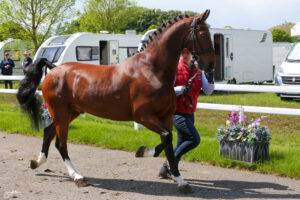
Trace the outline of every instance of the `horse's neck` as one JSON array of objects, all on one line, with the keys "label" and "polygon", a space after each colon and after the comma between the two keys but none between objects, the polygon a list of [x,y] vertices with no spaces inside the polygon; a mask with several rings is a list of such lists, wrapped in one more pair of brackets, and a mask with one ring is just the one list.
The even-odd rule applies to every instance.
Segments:
[{"label": "horse's neck", "polygon": [[152,52],[151,60],[153,64],[155,73],[159,74],[160,78],[166,83],[173,85],[180,55],[182,49],[182,45],[185,37],[187,33],[187,24],[181,23],[181,24],[172,26],[165,31],[151,47],[151,54]]}]

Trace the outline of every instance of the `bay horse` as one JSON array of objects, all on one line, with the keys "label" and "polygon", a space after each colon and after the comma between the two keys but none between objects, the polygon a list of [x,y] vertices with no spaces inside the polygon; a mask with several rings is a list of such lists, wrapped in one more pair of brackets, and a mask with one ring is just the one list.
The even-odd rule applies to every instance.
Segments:
[{"label": "bay horse", "polygon": [[100,66],[75,62],[64,63],[56,67],[44,58],[36,60],[21,83],[17,94],[17,98],[21,106],[30,116],[35,126],[39,125],[41,101],[36,93],[42,77],[44,66],[52,69],[45,77],[42,84],[43,99],[47,103],[49,112],[53,120],[53,124],[45,129],[42,148],[37,160],[32,160],[30,165],[33,170],[46,162],[51,141],[56,136],[56,147],[60,153],[70,176],[78,186],[85,186],[87,183],[74,167],[68,155],[67,146],[68,127],[70,123],[82,113],[88,113],[99,117],[123,121],[135,121],[160,135],[161,143],[154,148],[141,147],[136,153],[136,157],[151,156],[157,157],[164,150],[169,163],[172,177],[178,184],[180,190],[189,188],[188,183],[180,175],[177,162],[175,161],[172,143],[172,118],[175,111],[176,102],[175,93],[173,87],[180,53],[183,48],[187,48],[193,55],[203,70],[208,71],[213,70],[215,58],[214,51],[208,26],[205,22],[209,15],[209,10],[194,17],[184,16],[179,16],[163,24],[149,38],[149,42],[136,54],[117,65],[105,66]]}]

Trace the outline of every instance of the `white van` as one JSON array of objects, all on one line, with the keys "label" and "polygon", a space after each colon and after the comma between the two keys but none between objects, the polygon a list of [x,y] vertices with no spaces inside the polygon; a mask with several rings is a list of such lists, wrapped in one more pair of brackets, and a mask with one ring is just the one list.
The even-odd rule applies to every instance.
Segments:
[{"label": "white van", "polygon": [[[275,84],[278,85],[300,85],[300,41],[296,43],[295,43],[294,47],[291,49],[285,60],[278,69],[276,73],[275,80]],[[300,22],[293,27],[291,31],[291,35],[294,36],[298,37],[300,40]],[[286,93],[280,94],[281,99],[300,98],[300,91],[299,94],[290,94]]]}]

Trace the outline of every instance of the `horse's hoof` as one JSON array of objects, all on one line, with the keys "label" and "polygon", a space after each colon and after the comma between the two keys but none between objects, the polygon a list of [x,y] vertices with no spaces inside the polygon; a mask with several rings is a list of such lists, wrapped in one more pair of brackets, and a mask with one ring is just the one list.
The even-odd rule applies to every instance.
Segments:
[{"label": "horse's hoof", "polygon": [[76,183],[77,187],[86,187],[90,185],[87,181],[88,180],[82,179],[79,179],[75,180],[75,185]]},{"label": "horse's hoof", "polygon": [[190,185],[189,184],[186,184],[182,185],[178,185],[178,187],[177,188],[180,193],[187,194],[194,192],[193,191]]},{"label": "horse's hoof", "polygon": [[38,166],[38,162],[35,160],[31,160],[30,163],[30,168],[32,169],[36,169]]},{"label": "horse's hoof", "polygon": [[141,146],[137,151],[135,155],[135,157],[144,157],[144,153],[146,149],[146,147],[145,146]]}]

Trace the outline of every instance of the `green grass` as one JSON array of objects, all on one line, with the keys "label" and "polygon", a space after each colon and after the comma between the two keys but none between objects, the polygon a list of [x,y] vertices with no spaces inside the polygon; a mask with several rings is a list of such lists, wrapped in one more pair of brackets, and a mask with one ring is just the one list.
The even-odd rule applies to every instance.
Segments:
[{"label": "green grass", "polygon": [[[224,125],[228,112],[218,111],[201,110],[196,113],[196,126],[201,134],[201,144],[194,150],[184,156],[184,160],[208,163],[214,165],[225,167],[232,167],[257,171],[259,172],[276,174],[300,179],[300,161],[299,157],[300,151],[300,116],[268,115],[268,119],[264,124],[269,126],[272,134],[272,138],[270,146],[270,160],[251,164],[231,160],[220,157],[218,153],[219,146],[216,137],[216,132],[217,128]],[[114,149],[119,149],[129,151],[135,151],[140,145],[154,146],[160,142],[159,136],[151,131],[144,129],[140,131],[133,130],[131,122],[116,122],[99,118],[84,114],[75,120],[70,126],[69,141],[75,143],[85,144]],[[31,129],[28,120],[22,115],[15,99],[14,95],[4,95],[0,94],[0,130],[10,133],[19,133],[27,135],[42,136],[42,131],[36,132]],[[300,108],[300,102],[294,101],[282,101],[274,94],[261,94],[254,93],[250,94],[227,94],[223,95],[219,94],[211,96],[201,96],[199,100],[202,102],[232,104],[280,107]],[[258,117],[259,114],[247,114],[249,119]]]}]

